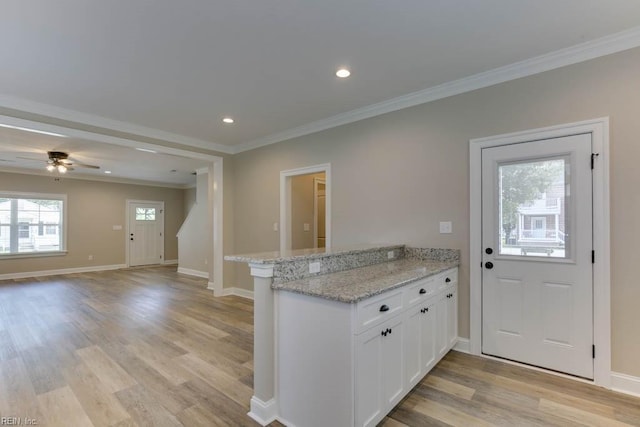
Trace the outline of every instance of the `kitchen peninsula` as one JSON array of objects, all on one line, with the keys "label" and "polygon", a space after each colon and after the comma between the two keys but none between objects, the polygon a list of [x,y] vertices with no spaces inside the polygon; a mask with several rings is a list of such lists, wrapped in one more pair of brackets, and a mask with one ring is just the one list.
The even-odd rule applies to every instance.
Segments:
[{"label": "kitchen peninsula", "polygon": [[459,250],[412,248],[402,245],[370,245],[344,248],[320,249],[227,256],[225,260],[249,263],[254,281],[254,389],[249,415],[264,426],[276,419],[288,426],[368,426],[377,424],[457,342],[457,267],[459,263]]}]

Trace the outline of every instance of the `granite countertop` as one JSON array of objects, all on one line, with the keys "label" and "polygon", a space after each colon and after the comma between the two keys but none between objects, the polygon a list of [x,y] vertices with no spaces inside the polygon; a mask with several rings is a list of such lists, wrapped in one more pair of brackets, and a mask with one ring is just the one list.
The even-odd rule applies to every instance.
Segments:
[{"label": "granite countertop", "polygon": [[320,258],[337,255],[348,255],[354,253],[360,253],[368,251],[387,250],[403,248],[405,245],[376,245],[370,244],[368,245],[356,245],[329,249],[323,248],[265,252],[239,255],[230,255],[223,257],[227,261],[231,261],[258,264],[274,264],[292,261]]},{"label": "granite countertop", "polygon": [[458,261],[444,261],[405,259],[381,263],[353,269],[282,283],[273,283],[272,288],[276,290],[282,290],[348,303],[354,303],[373,296],[423,278],[436,274],[459,265]]}]

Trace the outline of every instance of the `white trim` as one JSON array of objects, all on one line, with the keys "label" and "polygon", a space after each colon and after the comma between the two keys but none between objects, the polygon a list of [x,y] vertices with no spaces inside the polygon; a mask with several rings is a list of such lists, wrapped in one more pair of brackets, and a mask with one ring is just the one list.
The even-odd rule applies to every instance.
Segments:
[{"label": "white trim", "polygon": [[291,250],[291,228],[290,224],[291,210],[291,177],[296,176],[325,172],[325,208],[326,212],[325,225],[325,244],[326,248],[331,248],[331,183],[331,163],[280,171],[280,251]]},{"label": "white trim", "polygon": [[182,267],[178,267],[177,272],[177,273],[192,276],[208,279],[209,277],[209,273],[192,269]]},{"label": "white trim", "polygon": [[611,384],[611,318],[610,295],[610,223],[609,172],[609,118],[605,117],[575,123],[565,124],[484,138],[474,139],[469,141],[470,153],[470,353],[481,355],[482,312],[481,287],[482,271],[480,265],[482,257],[481,226],[482,222],[481,205],[481,149],[489,147],[587,133],[591,133],[594,153],[599,153],[593,173],[593,235],[596,258],[593,269],[594,303],[594,343],[596,347],[596,357],[594,361],[594,384],[609,388]]},{"label": "white trim", "polygon": [[467,92],[578,63],[630,49],[640,46],[640,26],[549,53],[538,56],[432,87],[350,111],[260,138],[234,146],[232,152],[234,154],[306,135],[357,121]]},{"label": "white trim", "polygon": [[469,354],[470,352],[470,340],[466,338],[458,337],[457,340],[456,344],[454,345],[453,350]]},{"label": "white trim", "polygon": [[[188,146],[214,150],[228,154],[232,154],[232,148],[225,145],[147,127],[68,109],[5,95],[0,95],[0,106],[7,108],[63,120],[82,125],[88,125],[101,128],[100,131],[112,131],[131,134],[131,136],[140,136]],[[58,131],[56,126],[44,123],[40,123],[35,126],[22,126],[33,129],[62,134],[69,137],[69,133]],[[1,122],[16,126],[21,126],[16,124]]]},{"label": "white trim", "polygon": [[211,248],[210,259],[214,260],[209,265],[209,277],[213,279],[213,285],[214,297],[222,294],[224,277],[223,271],[224,261],[223,228],[224,230],[223,215],[224,210],[223,201],[223,158],[218,158],[209,166],[208,177],[208,200],[210,211],[211,222],[209,226],[211,231]]},{"label": "white trim", "polygon": [[196,174],[196,175],[207,174],[209,173],[209,168],[207,167],[203,167],[195,170]]},{"label": "white trim", "polygon": [[5,280],[38,277],[56,275],[60,275],[80,273],[94,272],[112,270],[123,269],[127,267],[125,264],[119,264],[115,265],[110,265],[94,266],[70,268],[49,270],[2,274],[0,274],[0,280]]},{"label": "white trim", "polygon": [[[125,238],[125,258],[127,267],[131,266],[130,253],[129,249],[130,245],[129,241],[130,237],[130,209],[133,204],[152,204],[159,205],[161,210],[161,222],[160,227],[162,234],[162,239],[160,239],[160,259],[158,264],[164,264],[165,240],[166,237],[165,232],[165,201],[136,200],[134,199],[126,199],[126,209],[125,216],[126,230],[124,238]],[[149,264],[153,266],[157,264]]]},{"label": "white trim", "polygon": [[254,277],[269,278],[273,277],[274,264],[265,264],[249,263],[251,277],[252,276]]},{"label": "white trim", "polygon": [[176,265],[178,264],[178,260],[176,259],[172,260],[164,260],[163,265]]},{"label": "white trim", "polygon": [[252,300],[254,300],[254,293],[253,291],[242,288],[234,287],[225,287],[222,292],[221,296],[236,296]]},{"label": "white trim", "polygon": [[638,397],[640,397],[640,377],[637,377],[625,374],[615,372],[611,372],[611,389],[615,391],[627,394]]},{"label": "white trim", "polygon": [[261,425],[265,426],[271,423],[277,419],[277,415],[278,409],[277,403],[275,399],[271,399],[267,402],[264,402],[255,396],[252,396],[250,403],[250,411],[247,415]]},{"label": "white trim", "polygon": [[319,184],[325,184],[325,203],[326,201],[326,179],[314,178],[313,195],[313,230],[314,248],[318,248],[318,197],[319,189],[318,191]]}]

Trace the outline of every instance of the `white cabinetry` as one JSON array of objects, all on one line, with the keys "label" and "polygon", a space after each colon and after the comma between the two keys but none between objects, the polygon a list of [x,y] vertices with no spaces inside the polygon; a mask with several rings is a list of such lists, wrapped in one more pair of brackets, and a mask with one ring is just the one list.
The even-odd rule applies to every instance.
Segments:
[{"label": "white cabinetry", "polygon": [[403,397],[404,371],[404,349],[402,344],[404,328],[404,322],[401,316],[396,316],[390,320],[361,334],[356,337],[356,375],[355,379],[356,425],[365,426],[374,426],[381,417],[385,408],[394,406]]},{"label": "white cabinetry", "polygon": [[375,426],[429,371],[455,343],[457,338],[457,268],[439,274],[352,304],[344,303],[282,291],[277,292],[278,319],[277,324],[278,335],[276,352],[280,421],[289,426]]}]

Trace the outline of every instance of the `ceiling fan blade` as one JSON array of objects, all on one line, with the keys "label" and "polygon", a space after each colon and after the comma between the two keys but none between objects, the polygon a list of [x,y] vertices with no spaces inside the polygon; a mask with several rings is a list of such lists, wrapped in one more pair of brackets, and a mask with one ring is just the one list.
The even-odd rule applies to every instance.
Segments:
[{"label": "ceiling fan blade", "polygon": [[43,163],[46,163],[46,160],[30,158],[18,156],[15,158],[25,160],[35,161]]},{"label": "ceiling fan blade", "polygon": [[100,169],[100,166],[86,164],[74,162],[75,163],[69,163],[70,166],[71,164],[76,167],[83,168],[96,169]]}]

